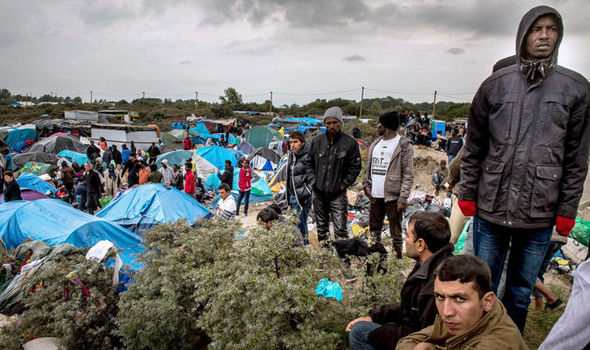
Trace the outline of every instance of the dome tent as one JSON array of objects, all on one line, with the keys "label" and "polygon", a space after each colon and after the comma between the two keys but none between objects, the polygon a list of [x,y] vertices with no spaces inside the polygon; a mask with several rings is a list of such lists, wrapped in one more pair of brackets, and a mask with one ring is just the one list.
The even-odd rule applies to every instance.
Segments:
[{"label": "dome tent", "polygon": [[39,192],[44,194],[50,191],[54,194],[56,193],[57,189],[53,186],[34,174],[28,173],[23,173],[17,178],[17,182],[21,188],[25,188],[32,189]]},{"label": "dome tent", "polygon": [[190,160],[193,154],[194,153],[184,150],[177,150],[169,152],[158,155],[156,163],[160,169],[162,161],[166,159],[168,161],[168,165],[171,166],[178,164],[182,166],[184,165],[185,161]]},{"label": "dome tent", "polygon": [[262,147],[269,147],[269,144],[274,141],[283,141],[284,139],[282,135],[277,131],[269,127],[263,126],[256,126],[244,132],[244,139],[248,142],[253,146],[257,148]]},{"label": "dome tent", "polygon": [[212,213],[195,199],[184,193],[174,188],[167,189],[163,184],[147,184],[129,190],[116,199],[112,201],[101,210],[96,216],[118,224],[134,232],[139,233],[155,225],[165,223],[172,223],[185,218],[190,225],[194,225],[199,219],[203,218],[207,219],[212,217]]},{"label": "dome tent", "polygon": [[79,138],[71,135],[65,134],[59,134],[48,137],[37,142],[30,147],[29,152],[46,152],[56,154],[64,150],[68,150],[73,151],[80,153],[86,153],[88,146],[82,143]]}]

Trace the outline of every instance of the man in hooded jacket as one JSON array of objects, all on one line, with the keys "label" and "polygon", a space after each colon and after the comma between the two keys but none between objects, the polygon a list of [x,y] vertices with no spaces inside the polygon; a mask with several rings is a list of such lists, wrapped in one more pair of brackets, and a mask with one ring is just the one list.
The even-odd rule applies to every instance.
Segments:
[{"label": "man in hooded jacket", "polygon": [[539,5],[525,14],[518,28],[516,44],[516,64],[499,69],[483,82],[475,96],[469,114],[468,140],[464,147],[462,158],[459,191],[459,205],[465,216],[474,216],[474,253],[486,262],[491,269],[493,292],[497,289],[510,240],[511,245],[505,293],[503,301],[510,316],[522,332],[525,326],[530,296],[540,264],[550,240],[553,224],[561,235],[567,236],[573,228],[588,166],[590,133],[589,126],[589,83],[582,75],[557,65],[558,48],[563,36],[564,28],[561,16],[554,8]]}]

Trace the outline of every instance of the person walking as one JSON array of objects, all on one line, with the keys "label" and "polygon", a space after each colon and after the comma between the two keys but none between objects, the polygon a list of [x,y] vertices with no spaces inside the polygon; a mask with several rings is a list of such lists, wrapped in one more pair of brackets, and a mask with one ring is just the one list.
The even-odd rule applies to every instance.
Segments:
[{"label": "person walking", "polygon": [[239,189],[239,193],[237,201],[236,215],[239,216],[239,212],[242,199],[245,201],[244,207],[244,211],[243,216],[246,217],[248,213],[249,200],[251,188],[252,174],[252,169],[249,164],[248,160],[243,160],[239,175],[239,183],[238,181]]}]

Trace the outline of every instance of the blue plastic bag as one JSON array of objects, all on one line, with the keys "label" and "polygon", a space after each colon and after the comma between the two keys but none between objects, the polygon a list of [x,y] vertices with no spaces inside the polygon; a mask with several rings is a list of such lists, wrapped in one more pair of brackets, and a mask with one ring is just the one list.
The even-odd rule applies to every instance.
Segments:
[{"label": "blue plastic bag", "polygon": [[337,300],[337,301],[341,301],[343,296],[342,289],[338,283],[332,282],[325,278],[320,280],[316,289],[316,294],[327,298],[331,297]]}]

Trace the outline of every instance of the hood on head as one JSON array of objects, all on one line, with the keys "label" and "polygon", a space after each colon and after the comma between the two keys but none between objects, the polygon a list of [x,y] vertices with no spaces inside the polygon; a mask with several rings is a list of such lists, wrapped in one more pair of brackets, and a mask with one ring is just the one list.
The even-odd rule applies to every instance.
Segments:
[{"label": "hood on head", "polygon": [[522,62],[524,58],[526,40],[526,36],[530,28],[539,17],[547,15],[553,15],[557,23],[559,30],[559,37],[556,43],[555,48],[549,60],[550,66],[554,66],[557,62],[558,51],[563,35],[564,29],[562,17],[558,11],[548,6],[536,6],[528,11],[522,18],[518,28],[516,40],[516,55],[518,59],[518,62]]}]

